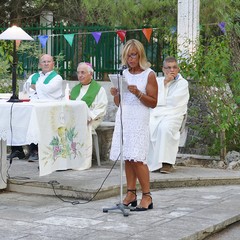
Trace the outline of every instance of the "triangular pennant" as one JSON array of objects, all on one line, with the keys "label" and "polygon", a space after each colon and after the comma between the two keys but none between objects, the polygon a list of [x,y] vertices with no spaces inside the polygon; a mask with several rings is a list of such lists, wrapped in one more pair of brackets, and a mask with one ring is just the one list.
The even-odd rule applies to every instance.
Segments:
[{"label": "triangular pennant", "polygon": [[92,34],[96,42],[97,43],[98,43],[101,37],[101,34],[103,33],[99,32],[92,32]]},{"label": "triangular pennant", "polygon": [[149,43],[150,41],[151,36],[153,29],[151,28],[146,28],[142,29],[142,31],[144,34],[148,41]]},{"label": "triangular pennant", "polygon": [[221,31],[225,34],[226,33],[225,26],[225,22],[222,22],[218,23],[218,25]]},{"label": "triangular pennant", "polygon": [[46,45],[48,39],[48,36],[46,35],[39,35],[38,38],[42,46],[43,49],[44,47],[45,49]]},{"label": "triangular pennant", "polygon": [[75,34],[64,34],[64,38],[66,39],[70,46],[72,46],[73,42],[73,41]]},{"label": "triangular pennant", "polygon": [[122,43],[123,42],[124,42],[125,37],[126,35],[126,31],[124,30],[118,30],[117,33]]}]

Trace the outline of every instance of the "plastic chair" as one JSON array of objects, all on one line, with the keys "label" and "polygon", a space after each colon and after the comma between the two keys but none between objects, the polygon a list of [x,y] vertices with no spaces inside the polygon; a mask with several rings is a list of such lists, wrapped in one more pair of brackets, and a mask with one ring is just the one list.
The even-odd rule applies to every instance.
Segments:
[{"label": "plastic chair", "polygon": [[97,161],[98,166],[101,166],[100,159],[100,153],[99,149],[98,136],[96,131],[95,130],[92,132],[93,144],[95,150]]},{"label": "plastic chair", "polygon": [[180,136],[179,147],[184,147],[186,142],[187,137],[188,129],[186,126],[187,118],[188,117],[187,112],[184,116],[181,126],[179,132],[180,130]]},{"label": "plastic chair", "polygon": [[188,114],[186,114],[188,113],[184,114],[184,116],[180,129],[180,133],[183,133],[184,131],[187,120]]}]

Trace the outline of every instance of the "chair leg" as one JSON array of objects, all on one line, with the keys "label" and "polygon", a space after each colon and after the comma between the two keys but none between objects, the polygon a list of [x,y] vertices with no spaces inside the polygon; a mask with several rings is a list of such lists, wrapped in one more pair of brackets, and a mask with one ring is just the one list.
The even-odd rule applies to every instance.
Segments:
[{"label": "chair leg", "polygon": [[99,146],[98,139],[98,135],[96,134],[91,135],[93,136],[93,142],[94,146],[97,159],[98,166],[101,166],[100,159]]}]

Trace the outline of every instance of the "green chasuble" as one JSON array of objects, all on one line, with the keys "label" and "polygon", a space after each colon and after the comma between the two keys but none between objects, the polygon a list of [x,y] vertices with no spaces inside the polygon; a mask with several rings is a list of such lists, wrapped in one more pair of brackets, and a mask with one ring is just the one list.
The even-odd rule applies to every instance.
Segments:
[{"label": "green chasuble", "polygon": [[[94,80],[93,79],[86,93],[82,98],[81,100],[85,101],[88,106],[89,107],[90,107],[99,91],[101,87],[101,85]],[[79,96],[82,85],[83,84],[79,83],[71,90],[70,97],[71,100],[77,100],[75,99]]]},{"label": "green chasuble", "polygon": [[[52,71],[47,77],[44,81],[44,84],[48,84],[52,78],[53,78],[57,75],[58,75],[56,71]],[[31,84],[36,84],[36,83],[38,80],[40,76],[40,75],[39,73],[35,73],[32,77]]]}]

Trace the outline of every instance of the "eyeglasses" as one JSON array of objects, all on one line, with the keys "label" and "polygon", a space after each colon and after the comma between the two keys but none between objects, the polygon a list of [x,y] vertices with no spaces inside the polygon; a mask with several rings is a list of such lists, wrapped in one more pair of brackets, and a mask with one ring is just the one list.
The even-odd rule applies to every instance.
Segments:
[{"label": "eyeglasses", "polygon": [[136,59],[138,54],[139,53],[132,53],[128,55],[127,54],[127,58],[129,58]]},{"label": "eyeglasses", "polygon": [[178,66],[172,66],[174,67],[167,66],[169,67],[164,67],[164,69],[169,70],[174,69],[172,70],[177,70],[178,68]]}]

